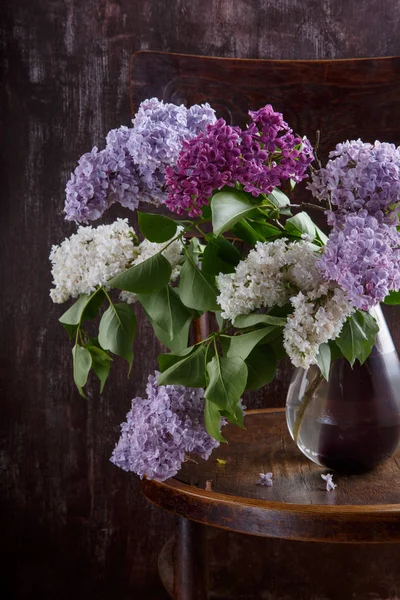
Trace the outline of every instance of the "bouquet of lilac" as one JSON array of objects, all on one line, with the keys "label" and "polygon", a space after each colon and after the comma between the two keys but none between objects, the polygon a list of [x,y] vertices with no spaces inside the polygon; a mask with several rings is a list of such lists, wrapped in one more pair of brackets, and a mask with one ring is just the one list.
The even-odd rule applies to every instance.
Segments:
[{"label": "bouquet of lilac", "polygon": [[[314,152],[309,141],[294,134],[286,122],[270,105],[249,113],[249,124],[244,130],[217,118],[209,105],[186,107],[166,104],[154,98],[142,103],[131,128],[121,127],[108,133],[105,148],[83,155],[66,188],[65,218],[81,224],[75,234],[50,250],[54,288],[49,292],[54,303],[77,299],[59,319],[73,341],[73,376],[81,396],[91,368],[100,380],[102,392],[114,354],[132,364],[136,322],[132,304],[139,304],[160,342],[169,350],[158,357],[158,370],[149,376],[146,398],[135,398],[111,460],[123,469],[160,481],[175,474],[192,454],[206,458],[223,439],[221,428],[228,421],[243,427],[243,391],[259,389],[273,380],[278,362],[287,355],[294,366],[306,369],[315,363],[327,379],[332,358],[344,357],[351,363],[367,360],[379,328],[369,310],[381,301],[400,304],[400,240],[398,224],[400,205],[400,149],[389,143],[352,141],[339,144],[330,154],[327,166],[313,166]],[[134,210],[147,203],[146,212],[138,212],[138,232],[124,219],[95,227],[86,224],[98,218],[115,202]],[[209,311],[215,314],[216,330],[193,345],[188,345],[190,324]],[[289,198],[295,185],[307,179],[311,201],[297,208]],[[325,212],[330,230],[329,238],[313,221],[308,213],[315,209]],[[88,334],[84,325],[100,315],[97,337]],[[156,210],[160,204],[176,215],[167,216]]]}]

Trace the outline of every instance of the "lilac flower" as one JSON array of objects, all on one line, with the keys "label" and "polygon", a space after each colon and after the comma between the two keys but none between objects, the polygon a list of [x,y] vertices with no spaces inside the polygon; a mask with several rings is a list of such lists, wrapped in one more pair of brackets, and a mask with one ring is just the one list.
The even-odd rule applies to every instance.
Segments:
[{"label": "lilac flower", "polygon": [[66,219],[85,223],[99,218],[107,208],[116,202],[133,210],[137,208],[139,200],[149,200],[137,169],[128,152],[126,145],[129,129],[124,126],[119,129],[110,131],[107,137],[107,145],[105,149],[100,151],[95,147],[80,158],[78,165],[67,184],[66,189],[66,202],[65,207]]},{"label": "lilac flower", "polygon": [[397,225],[400,206],[400,148],[392,144],[377,141],[373,144],[363,142],[359,139],[345,142],[337,145],[335,150],[329,154],[330,159],[325,168],[321,169],[313,174],[312,182],[308,185],[314,196],[321,200],[329,200],[335,208],[335,213],[329,217],[332,225],[337,221],[339,226],[348,213],[353,213],[363,209],[376,218],[380,222]]},{"label": "lilac flower", "polygon": [[142,102],[133,121],[133,125],[127,145],[132,158],[137,164],[141,175],[152,197],[160,202],[166,199],[166,194],[164,190],[165,170],[168,166],[174,165],[183,146],[183,142],[192,138],[205,130],[207,124],[215,122],[215,112],[208,104],[192,106],[188,111],[183,105],[179,106],[162,102],[154,98]]},{"label": "lilac flower", "polygon": [[219,443],[207,433],[204,424],[204,390],[174,385],[159,386],[156,380],[157,372],[154,376],[149,376],[146,389],[148,398],[135,398],[127,415],[127,421],[121,425],[121,436],[112,454],[111,462],[125,470],[137,473],[141,478],[156,479],[162,481],[176,474],[188,455],[194,453],[206,460]]},{"label": "lilac flower", "polygon": [[176,171],[170,166],[166,171],[166,182],[169,187],[169,194],[166,203],[169,209],[180,214],[189,211],[189,216],[196,216],[201,214],[201,207],[208,203],[214,189],[220,189],[225,185],[234,186],[234,175],[236,168],[240,163],[240,157],[239,141],[241,132],[240,128],[228,126],[223,119],[219,119],[215,124],[207,126],[206,133],[201,133],[194,139],[184,144],[184,149],[179,156]]},{"label": "lilac flower", "polygon": [[276,187],[280,187],[284,180],[292,179],[296,182],[301,182],[306,176],[306,170],[314,159],[313,152],[310,142],[306,138],[302,139],[295,135],[283,118],[282,114],[274,111],[270,104],[257,111],[249,111],[253,121],[242,136],[241,151],[243,158],[243,165],[238,169],[237,182],[244,184],[244,190],[250,192],[255,196],[264,193],[268,194]]},{"label": "lilac flower", "polygon": [[273,475],[272,471],[267,473],[259,473],[259,480],[256,484],[266,486],[270,487],[274,485],[272,479]]},{"label": "lilac flower", "polygon": [[109,206],[116,202],[133,210],[137,208],[139,202],[153,202],[157,204],[167,197],[164,188],[166,166],[176,163],[183,141],[192,138],[205,129],[206,125],[215,121],[214,110],[207,104],[200,106],[195,105],[188,110],[182,105],[165,104],[154,98],[142,103],[134,120],[134,128],[121,127],[108,132],[106,149],[99,151],[96,147],[82,156],[66,187],[66,202],[65,207],[66,219],[85,223],[99,218]]},{"label": "lilac flower", "polygon": [[354,306],[363,310],[367,310],[384,299],[390,291],[400,289],[400,236],[395,227],[381,223],[374,217],[368,215],[367,210],[362,210],[352,216],[347,216],[341,228],[335,227],[329,237],[324,254],[318,265],[324,277],[328,280],[334,280],[345,290],[350,301]]},{"label": "lilac flower", "polygon": [[207,126],[206,131],[184,145],[184,149],[179,156],[176,169],[168,167],[166,181],[169,188],[169,194],[166,203],[171,210],[181,214],[188,211],[191,216],[200,215],[202,205],[207,204],[214,190],[219,190],[226,185],[231,186],[239,183],[244,190],[257,196],[261,193],[269,194],[276,187],[281,185],[282,181],[290,178],[300,182],[306,175],[306,169],[313,159],[312,148],[308,141],[294,136],[292,131],[283,120],[282,115],[273,111],[272,106],[268,105],[258,111],[249,113],[253,120],[247,130],[229,126],[223,119],[219,119],[215,124]]},{"label": "lilac flower", "polygon": [[326,490],[329,491],[333,490],[338,486],[332,481],[333,475],[328,473],[329,474],[321,474],[321,478],[326,481]]}]

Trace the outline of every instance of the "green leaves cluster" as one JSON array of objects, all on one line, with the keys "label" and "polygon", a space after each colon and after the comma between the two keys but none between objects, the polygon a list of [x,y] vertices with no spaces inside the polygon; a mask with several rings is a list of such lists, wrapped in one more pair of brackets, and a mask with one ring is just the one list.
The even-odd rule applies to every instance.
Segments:
[{"label": "green leaves cluster", "polygon": [[[86,398],[83,389],[87,382],[88,377],[91,367],[100,381],[100,391],[102,392],[110,370],[111,359],[110,352],[127,360],[130,369],[133,361],[133,351],[132,347],[136,329],[136,319],[130,307],[125,303],[114,304],[103,288],[99,288],[91,295],[81,295],[75,303],[59,319],[71,338],[75,337],[75,344],[72,350],[73,362],[73,372],[74,380],[80,394]],[[98,338],[90,338],[83,329],[84,322],[95,318],[98,314],[101,306],[107,297],[110,307],[105,311],[100,320]]]},{"label": "green leaves cluster", "polygon": [[[267,196],[262,194],[257,198],[238,190],[229,188],[214,195],[211,204],[212,223],[214,234],[218,236],[229,231],[244,241],[252,245],[259,241],[263,242],[283,237],[297,241],[306,233],[317,246],[325,246],[328,237],[315,225],[309,215],[303,211],[292,217],[289,198],[280,190],[275,188],[273,192]],[[286,218],[284,226],[279,220],[282,216]]]},{"label": "green leaves cluster", "polygon": [[242,322],[243,330],[231,335],[222,332],[214,333],[204,340],[176,354],[161,354],[158,360],[161,373],[158,379],[159,385],[177,384],[205,388],[205,420],[207,431],[218,440],[225,441],[220,432],[221,416],[236,424],[243,427],[243,413],[240,400],[245,390],[254,390],[259,389],[274,378],[278,358],[271,344],[280,337],[285,319],[270,317],[270,323],[267,315],[248,315],[250,323],[252,317],[259,317],[256,329],[249,331],[246,323]]},{"label": "green leaves cluster", "polygon": [[[108,290],[114,288],[135,294],[157,338],[170,351],[159,355],[159,383],[201,388],[205,389],[205,422],[207,430],[216,440],[225,441],[220,431],[221,417],[243,428],[243,413],[240,400],[245,390],[257,390],[273,380],[279,360],[285,356],[282,333],[287,317],[285,311],[273,314],[249,314],[238,317],[232,327],[227,327],[220,315],[216,277],[221,273],[232,274],[242,258],[237,242],[223,237],[227,232],[250,245],[284,237],[297,242],[307,233],[317,250],[326,244],[327,238],[305,211],[292,215],[289,198],[277,188],[271,194],[255,197],[238,189],[225,188],[213,196],[211,205],[203,208],[203,218],[196,222],[184,221],[179,222],[162,215],[138,212],[138,221],[141,232],[148,241],[162,245],[161,249],[148,259],[121,272],[90,295],[81,295],[59,320],[75,343],[72,351],[74,380],[81,395],[85,397],[84,390],[91,368],[99,379],[101,392],[109,374],[113,355],[123,358],[131,369],[134,355],[133,346],[136,333],[136,318],[130,305],[111,300]],[[378,328],[373,318],[365,312],[358,311],[346,321],[338,340],[320,346],[317,363],[324,377],[328,379],[331,361],[343,355],[353,365],[356,360],[365,361],[374,343]],[[192,237],[190,244],[184,244],[179,283],[171,284],[171,265],[163,253],[174,240],[178,240],[189,231]],[[197,343],[188,345],[190,327],[193,321],[208,311],[215,313],[219,329]],[[100,318],[97,337],[90,337],[84,330],[85,323],[98,317],[103,303],[106,307]],[[389,304],[400,304],[400,293],[391,293],[385,301]]]}]

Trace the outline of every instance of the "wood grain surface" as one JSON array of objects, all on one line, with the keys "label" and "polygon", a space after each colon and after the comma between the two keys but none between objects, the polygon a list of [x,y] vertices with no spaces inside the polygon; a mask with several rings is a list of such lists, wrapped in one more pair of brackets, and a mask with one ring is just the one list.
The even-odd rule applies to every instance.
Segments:
[{"label": "wood grain surface", "polygon": [[[329,541],[335,543],[378,543],[400,541],[400,451],[381,466],[363,475],[335,475],[336,489],[328,493],[321,477],[327,470],[316,465],[300,454],[288,431],[283,408],[249,411],[245,418],[245,430],[228,425],[224,432],[229,444],[222,444],[208,461],[187,462],[175,478],[163,483],[143,480],[142,485],[145,494],[151,501],[183,517],[228,530],[257,535],[307,541]],[[273,472],[273,487],[258,485],[259,473]],[[221,465],[217,459],[226,461]]]},{"label": "wood grain surface", "polygon": [[[361,3],[338,0],[209,0],[202,2],[180,0],[6,0],[0,4],[1,85],[0,92],[1,180],[0,291],[2,303],[0,317],[0,356],[1,431],[0,464],[2,553],[0,587],[2,598],[109,598],[151,600],[166,598],[156,575],[157,555],[173,528],[173,518],[152,506],[141,496],[137,479],[117,469],[108,461],[132,397],[143,393],[148,373],[154,369],[158,347],[148,326],[139,313],[140,350],[129,381],[124,366],[118,362],[105,393],[100,397],[96,381],[90,381],[88,403],[75,391],[71,375],[71,353],[69,343],[57,320],[64,308],[52,304],[47,293],[51,284],[48,258],[50,247],[75,231],[62,217],[65,183],[79,156],[94,145],[102,147],[107,130],[130,122],[129,65],[132,52],[145,49],[230,57],[288,59],[341,58],[400,55],[398,0],[365,0]],[[259,591],[249,597],[266,599],[393,598],[400,595],[399,548],[373,550],[364,547],[340,549],[276,540],[257,540],[231,533],[221,541],[222,552],[212,558],[224,567],[226,587],[235,581],[246,599],[243,575],[253,573],[246,585],[254,584]],[[245,401],[250,407],[283,405],[290,369],[281,367],[276,382]],[[395,309],[386,310],[396,343],[400,344],[400,330]],[[107,222],[130,213],[109,211]],[[270,572],[264,568],[267,556]]]}]

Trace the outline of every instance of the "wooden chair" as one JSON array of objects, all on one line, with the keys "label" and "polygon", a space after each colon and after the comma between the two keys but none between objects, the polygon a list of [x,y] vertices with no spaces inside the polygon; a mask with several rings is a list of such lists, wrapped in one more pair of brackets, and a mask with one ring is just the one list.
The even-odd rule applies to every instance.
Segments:
[{"label": "wooden chair", "polygon": [[[304,540],[340,542],[383,542],[400,540],[399,514],[400,504],[392,492],[393,476],[389,462],[376,481],[376,490],[385,490],[376,506],[371,484],[361,478],[342,486],[334,500],[318,491],[315,481],[319,478],[318,467],[305,468],[297,450],[292,449],[282,410],[252,411],[247,434],[240,430],[228,447],[218,449],[228,466],[225,479],[218,471],[215,461],[209,461],[198,468],[185,466],[177,476],[162,484],[143,480],[142,489],[147,498],[156,504],[179,515],[175,552],[175,578],[165,566],[166,560],[160,560],[160,574],[176,600],[203,600],[209,597],[205,561],[204,528],[200,523],[254,535]],[[143,99],[154,97],[177,104],[188,105],[209,102],[227,122],[244,126],[248,110],[255,110],[268,103],[281,112],[297,134],[307,136],[313,144],[320,131],[319,157],[325,162],[329,151],[339,142],[360,137],[364,141],[380,140],[400,144],[400,57],[314,61],[255,60],[206,57],[144,51],[133,55],[131,63],[131,98],[133,115]],[[257,446],[251,453],[252,458],[267,455],[275,459],[272,469],[285,474],[273,489],[274,495],[265,499],[253,483],[247,481],[249,462],[247,458],[241,472],[239,467],[244,445],[249,448],[252,443]],[[297,477],[304,477],[305,469],[314,482],[309,488],[317,491],[300,498],[299,486],[293,485]],[[294,499],[281,502],[279,484],[294,492]],[[307,193],[303,184],[296,187],[296,200],[301,201]],[[267,436],[263,420],[273,423],[274,436]],[[218,483],[211,491],[206,485],[211,480]],[[244,444],[239,436],[249,435]],[[272,445],[263,454],[262,446]]]},{"label": "wooden chair", "polygon": [[[248,110],[255,110],[268,103],[284,114],[285,119],[297,134],[307,136],[314,144],[318,130],[320,134],[319,155],[322,160],[326,160],[328,152],[338,143],[347,139],[379,140],[400,144],[400,57],[332,60],[300,60],[296,61],[274,60],[231,59],[146,51],[139,51],[132,56],[130,74],[132,114],[136,112],[140,102],[147,98],[154,97],[177,104],[189,105],[207,102],[228,122],[243,126],[246,122]],[[297,186],[297,201],[304,195],[304,186]]]}]

